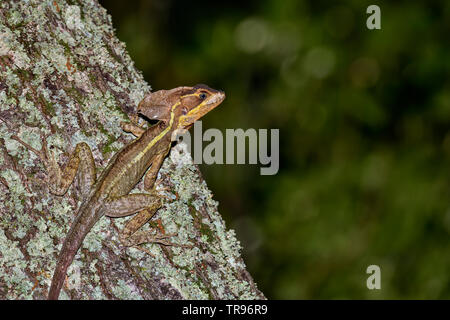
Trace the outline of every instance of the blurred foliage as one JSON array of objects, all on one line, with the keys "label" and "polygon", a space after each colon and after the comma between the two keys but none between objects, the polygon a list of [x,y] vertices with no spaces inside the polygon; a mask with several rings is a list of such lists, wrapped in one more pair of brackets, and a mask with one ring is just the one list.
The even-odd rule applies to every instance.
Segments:
[{"label": "blurred foliage", "polygon": [[[230,227],[235,228],[243,244],[246,263],[261,290],[271,299],[347,298],[368,299],[401,298],[450,298],[450,41],[450,1],[397,2],[260,0],[250,1],[146,1],[101,1],[111,15],[119,38],[124,41],[137,66],[155,90],[202,83],[225,90],[227,98],[219,108],[204,118],[203,128],[280,128],[280,170],[276,176],[260,176],[258,165],[203,165],[202,170]],[[371,264],[380,265],[382,274],[382,289],[371,291],[366,288],[366,267]],[[381,6],[382,30],[366,29],[366,9],[371,3]]]}]

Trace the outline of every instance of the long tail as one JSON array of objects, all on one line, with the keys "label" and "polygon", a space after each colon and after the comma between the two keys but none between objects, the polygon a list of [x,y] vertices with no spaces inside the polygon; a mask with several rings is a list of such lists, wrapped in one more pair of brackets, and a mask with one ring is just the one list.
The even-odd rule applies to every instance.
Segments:
[{"label": "long tail", "polygon": [[48,300],[57,300],[58,298],[66,277],[66,273],[83,241],[87,234],[98,219],[85,211],[78,216],[73,223],[71,228],[63,244],[53,276],[48,296]]},{"label": "long tail", "polygon": [[55,271],[54,272],[51,285],[48,296],[48,300],[57,300],[59,296],[60,291],[64,283],[68,267],[70,266],[83,240],[79,241],[76,239],[71,239],[68,237],[74,233],[70,233],[66,238],[60,253]]}]

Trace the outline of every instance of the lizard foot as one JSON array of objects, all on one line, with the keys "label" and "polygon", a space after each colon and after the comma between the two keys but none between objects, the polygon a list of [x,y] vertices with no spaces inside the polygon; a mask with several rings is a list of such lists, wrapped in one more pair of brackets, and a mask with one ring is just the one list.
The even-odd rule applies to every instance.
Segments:
[{"label": "lizard foot", "polygon": [[175,233],[170,233],[166,234],[164,230],[156,231],[153,227],[153,230],[139,231],[127,238],[121,238],[121,241],[124,246],[131,247],[140,247],[141,244],[150,243],[159,244],[167,246],[171,246],[187,248],[193,248],[189,245],[180,244],[168,241],[168,239],[178,235]]}]

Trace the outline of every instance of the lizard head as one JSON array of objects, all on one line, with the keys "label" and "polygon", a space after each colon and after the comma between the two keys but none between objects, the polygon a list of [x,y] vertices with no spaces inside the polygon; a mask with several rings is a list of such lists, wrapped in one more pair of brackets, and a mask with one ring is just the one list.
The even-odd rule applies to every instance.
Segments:
[{"label": "lizard head", "polygon": [[225,98],[225,92],[213,89],[203,84],[200,84],[193,87],[180,87],[170,90],[160,90],[146,96],[141,102],[138,107],[138,112],[150,119],[155,120],[160,120],[170,124],[174,129],[183,130],[188,129],[192,124],[221,103]]},{"label": "lizard head", "polygon": [[178,125],[178,129],[187,129],[196,121],[219,105],[225,98],[225,92],[209,88],[208,86],[200,84],[195,86],[191,89],[181,95],[180,100],[180,105],[175,107],[174,111],[179,116]]}]

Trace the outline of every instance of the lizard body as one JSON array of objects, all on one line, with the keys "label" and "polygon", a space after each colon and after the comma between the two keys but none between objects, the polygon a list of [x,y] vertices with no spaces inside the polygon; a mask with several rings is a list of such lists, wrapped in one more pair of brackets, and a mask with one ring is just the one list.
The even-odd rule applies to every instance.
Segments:
[{"label": "lizard body", "polygon": [[[120,235],[121,242],[128,247],[148,242],[168,243],[164,240],[172,235],[157,235],[136,231],[153,216],[161,206],[161,197],[156,194],[154,186],[157,175],[164,159],[171,147],[173,134],[187,129],[197,120],[220,104],[225,99],[225,94],[204,85],[199,85],[192,87],[181,87],[170,90],[161,90],[147,95],[138,105],[138,112],[150,119],[161,121],[147,129],[128,123],[120,123],[123,129],[134,134],[137,138],[113,156],[97,181],[94,161],[89,146],[85,143],[78,143],[63,172],[52,155],[40,155],[47,165],[49,188],[53,194],[64,195],[72,182],[77,172],[83,200],[61,249],[47,299],[58,299],[68,269],[87,234],[102,216],[121,217],[137,213],[128,223]],[[151,193],[128,194],[144,175],[144,188]]]}]

